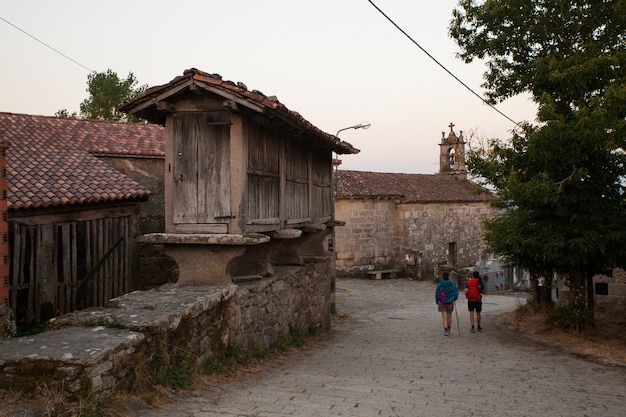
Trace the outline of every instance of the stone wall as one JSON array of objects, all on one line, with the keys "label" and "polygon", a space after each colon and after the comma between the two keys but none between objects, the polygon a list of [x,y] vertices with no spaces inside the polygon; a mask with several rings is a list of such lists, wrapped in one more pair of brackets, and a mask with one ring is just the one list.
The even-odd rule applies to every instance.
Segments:
[{"label": "stone wall", "polygon": [[376,269],[384,269],[393,268],[396,243],[396,206],[393,200],[365,199],[341,199],[335,202],[335,218],[345,222],[345,226],[335,228],[336,271],[338,275],[347,276],[364,276],[365,272]]},{"label": "stone wall", "polygon": [[99,159],[141,184],[150,190],[152,194],[147,202],[143,203],[138,216],[139,228],[141,234],[163,232],[165,225],[165,216],[164,163],[164,158],[132,157],[98,156]]},{"label": "stone wall", "polygon": [[289,332],[291,328],[297,328],[306,332],[312,327],[325,330],[330,329],[330,278],[327,264],[312,263],[302,267],[275,267],[275,277],[269,278],[239,286],[233,302],[229,305],[226,315],[229,332],[229,345],[240,346],[246,348],[262,347],[267,348],[277,341],[278,337]]},{"label": "stone wall", "polygon": [[301,267],[276,267],[274,276],[242,285],[210,286],[183,286],[169,284],[147,291],[136,291],[112,300],[110,307],[80,311],[53,320],[52,325],[56,330],[31,336],[0,341],[0,387],[7,389],[35,390],[39,384],[44,383],[50,387],[56,386],[71,393],[90,392],[107,395],[114,388],[130,387],[137,373],[155,374],[183,368],[194,371],[209,357],[222,357],[229,345],[243,348],[269,347],[292,328],[298,328],[305,332],[314,327],[326,330],[330,328],[330,278],[328,262],[306,264]]},{"label": "stone wall", "polygon": [[421,252],[423,277],[433,273],[436,265],[450,265],[452,261],[450,252],[452,243],[455,249],[454,266],[463,267],[474,266],[477,261],[484,258],[483,221],[496,215],[497,211],[487,203],[480,202],[472,203],[446,203],[410,204],[397,205],[397,231],[398,238],[394,259],[397,265],[401,265],[405,258],[405,254],[409,252]]},{"label": "stone wall", "polygon": [[[364,275],[366,271],[376,269],[394,269],[407,272],[406,254],[418,254],[421,261],[421,277],[425,278],[433,274],[436,266],[449,265],[453,261],[457,267],[473,266],[479,259],[484,258],[483,221],[496,215],[497,211],[484,202],[468,203],[449,203],[400,204],[390,199],[340,199],[336,204],[336,219],[346,222],[345,226],[336,228],[336,263],[337,273],[344,276]],[[451,246],[455,252],[453,257],[451,253]]]},{"label": "stone wall", "polygon": [[[620,303],[626,305],[626,270],[615,268],[610,277],[605,275],[596,275],[593,280],[594,284],[595,301],[598,303]],[[606,294],[601,291],[606,284],[607,293]]]}]

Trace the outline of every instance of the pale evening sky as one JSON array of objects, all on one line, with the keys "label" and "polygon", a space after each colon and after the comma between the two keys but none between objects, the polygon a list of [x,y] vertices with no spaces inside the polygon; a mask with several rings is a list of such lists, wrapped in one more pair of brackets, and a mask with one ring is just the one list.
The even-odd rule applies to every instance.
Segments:
[{"label": "pale evening sky", "polygon": [[[395,27],[366,0],[181,0],[177,2],[158,0],[110,0],[106,2],[58,0],[4,1],[0,4],[0,42],[2,53],[0,69],[0,112],[53,116],[59,108],[78,112],[79,104],[89,95],[86,91],[89,70],[103,72],[110,68],[124,79],[132,71],[140,84],[163,85],[190,68],[220,74],[224,79],[240,82],[269,96],[274,94],[285,105],[327,133],[334,134],[340,129],[366,121],[372,123],[369,130],[345,130],[339,137],[361,150],[360,154],[343,156],[342,169],[410,173],[435,173],[438,169],[439,141],[453,121],[456,133],[474,131],[478,136],[508,138],[514,124],[482,102],[432,60]],[[375,4],[422,47],[458,78],[482,96],[484,63],[465,64],[454,55],[460,50],[447,33],[456,0],[372,0]],[[496,107],[514,121],[534,121],[536,106],[526,97],[516,97]],[[59,54],[16,28],[12,24],[65,55]]]}]

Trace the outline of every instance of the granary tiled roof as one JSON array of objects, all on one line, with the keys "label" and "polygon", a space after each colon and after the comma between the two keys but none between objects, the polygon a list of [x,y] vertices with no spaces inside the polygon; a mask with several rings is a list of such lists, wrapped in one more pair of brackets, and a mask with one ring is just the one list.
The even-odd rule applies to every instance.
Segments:
[{"label": "granary tiled roof", "polygon": [[15,145],[35,140],[44,141],[54,147],[63,146],[67,143],[72,143],[77,149],[99,155],[142,156],[159,157],[165,157],[165,135],[163,126],[135,123],[124,123],[96,120],[63,118],[0,112],[0,137]]},{"label": "granary tiled roof", "polygon": [[61,149],[51,148],[50,143],[33,139],[28,143],[17,143],[9,146],[7,154],[7,187],[8,209],[44,208],[70,205],[111,202],[136,199],[144,200],[152,193],[138,183],[86,152],[81,151],[67,144]]},{"label": "granary tiled roof", "polygon": [[457,178],[448,174],[411,174],[350,171],[341,170],[337,172],[339,176],[338,187],[338,198],[394,198],[399,200],[403,203],[452,202],[472,202],[489,201],[495,198],[492,193],[465,179]]},{"label": "granary tiled roof", "polygon": [[206,73],[197,69],[193,68],[184,71],[183,75],[175,78],[167,84],[150,88],[143,94],[120,106],[118,110],[123,112],[132,113],[153,123],[164,124],[168,106],[172,98],[187,93],[191,90],[209,92],[223,97],[226,105],[243,107],[264,115],[269,118],[276,119],[309,136],[318,143],[339,154],[354,154],[360,152],[347,142],[342,141],[335,136],[324,132],[305,119],[297,112],[290,110],[274,96],[267,96],[257,90],[250,90],[241,82],[224,81],[220,75]]}]

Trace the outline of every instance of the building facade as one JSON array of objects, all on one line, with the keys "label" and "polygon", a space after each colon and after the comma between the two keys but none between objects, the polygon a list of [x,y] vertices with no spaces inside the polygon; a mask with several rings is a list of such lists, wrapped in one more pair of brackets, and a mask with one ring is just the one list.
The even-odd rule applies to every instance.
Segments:
[{"label": "building facade", "polygon": [[442,134],[440,146],[440,169],[438,174],[411,174],[346,171],[338,170],[338,198],[336,202],[336,218],[345,222],[345,226],[336,230],[336,265],[338,275],[362,276],[369,271],[380,269],[391,269],[419,278],[432,277],[442,267],[452,268],[473,267],[479,259],[485,257],[482,222],[498,214],[490,204],[495,198],[493,194],[481,188],[467,179],[464,162],[464,142],[462,132],[457,136],[451,123],[449,135]]}]

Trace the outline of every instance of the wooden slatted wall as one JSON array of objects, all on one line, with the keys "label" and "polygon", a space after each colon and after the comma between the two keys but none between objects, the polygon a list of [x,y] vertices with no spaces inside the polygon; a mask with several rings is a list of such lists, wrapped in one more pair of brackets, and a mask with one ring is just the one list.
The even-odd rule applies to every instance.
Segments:
[{"label": "wooden slatted wall", "polygon": [[52,303],[56,314],[63,314],[93,306],[105,306],[110,299],[129,292],[130,274],[129,243],[133,233],[131,215],[77,222],[37,225],[26,225],[10,221],[11,263],[9,285],[10,306],[14,311],[18,323],[36,323],[40,321],[41,307],[44,303]]}]

